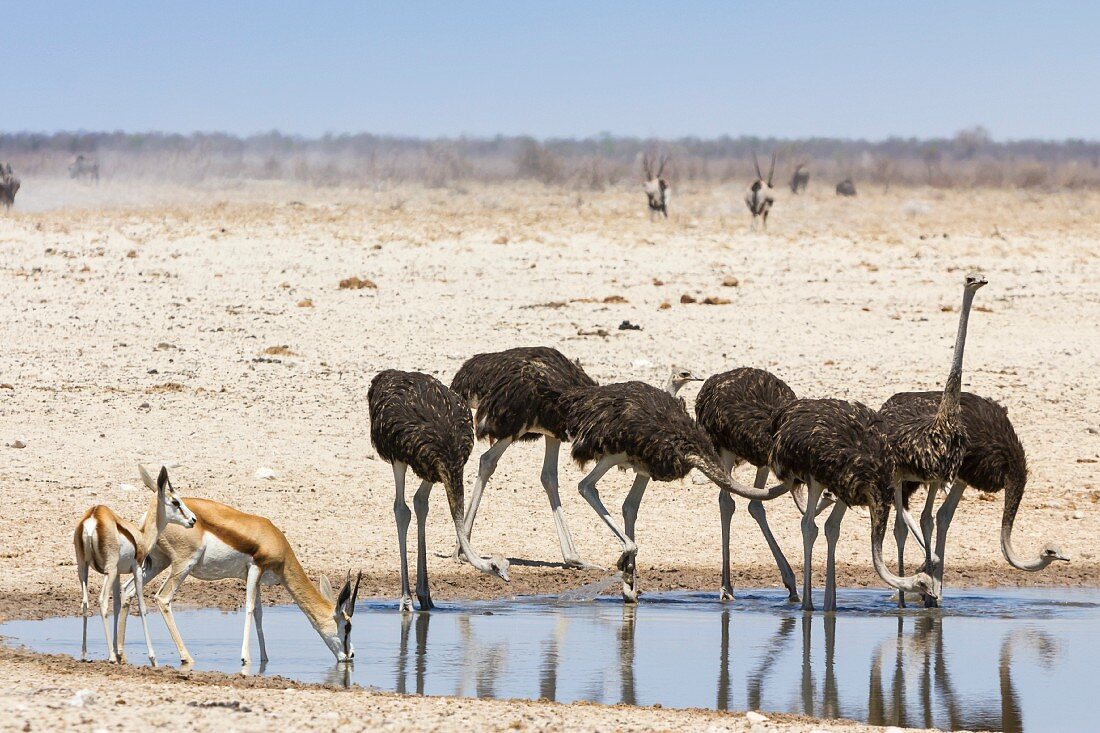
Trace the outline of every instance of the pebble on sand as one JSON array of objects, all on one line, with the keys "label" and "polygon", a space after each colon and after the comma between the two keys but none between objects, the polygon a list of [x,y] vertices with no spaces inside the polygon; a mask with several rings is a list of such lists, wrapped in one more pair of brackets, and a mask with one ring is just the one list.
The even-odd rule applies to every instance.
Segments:
[{"label": "pebble on sand", "polygon": [[762,723],[768,721],[767,717],[757,712],[753,711],[750,711],[745,714],[746,719],[753,723]]},{"label": "pebble on sand", "polygon": [[253,477],[260,480],[273,480],[277,475],[275,471],[269,468],[260,466],[256,471]]}]

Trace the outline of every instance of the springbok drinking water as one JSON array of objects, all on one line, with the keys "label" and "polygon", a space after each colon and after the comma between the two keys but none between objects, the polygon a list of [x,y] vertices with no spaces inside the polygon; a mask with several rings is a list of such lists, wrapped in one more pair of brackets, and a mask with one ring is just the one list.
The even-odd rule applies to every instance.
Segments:
[{"label": "springbok drinking water", "polygon": [[[254,618],[262,663],[268,660],[262,624],[262,603],[260,599],[260,585],[283,585],[339,662],[350,660],[355,654],[350,640],[351,622],[362,573],[352,584],[351,573],[338,597],[325,576],[321,575],[319,589],[311,583],[285,536],[271,521],[263,517],[244,513],[226,505],[200,498],[187,498],[197,520],[189,529],[168,527],[148,554],[143,580],[149,581],[169,567],[172,571],[154,596],[185,667],[194,661],[184,644],[175,623],[172,608],[174,595],[190,575],[202,580],[241,579],[246,581],[245,619],[241,655],[242,665],[250,665],[250,627]],[[126,586],[125,607],[135,593],[141,598],[141,586],[131,583]],[[119,632],[120,644],[125,640],[125,618]]]},{"label": "springbok drinking water", "polygon": [[[82,613],[83,617],[82,660],[87,660],[87,624],[89,607],[88,572],[89,565],[105,577],[100,597],[100,614],[103,621],[110,662],[125,661],[119,632],[120,600],[121,594],[120,575],[132,573],[138,594],[140,613],[150,662],[155,666],[156,661],[147,626],[146,608],[141,593],[143,586],[140,568],[169,523],[191,528],[196,524],[196,517],[171,485],[166,468],[162,467],[156,483],[143,467],[139,467],[143,481],[157,496],[139,527],[121,518],[105,505],[95,505],[84,514],[76,528],[74,540],[77,567],[82,589]],[[113,628],[107,624],[109,594],[113,594],[114,602]]]}]

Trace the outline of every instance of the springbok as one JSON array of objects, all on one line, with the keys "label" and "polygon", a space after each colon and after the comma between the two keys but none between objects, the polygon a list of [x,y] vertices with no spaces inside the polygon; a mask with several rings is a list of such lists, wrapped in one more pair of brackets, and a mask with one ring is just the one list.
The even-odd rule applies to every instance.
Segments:
[{"label": "springbok", "polygon": [[644,189],[647,196],[651,219],[658,214],[663,214],[667,218],[667,205],[670,194],[670,187],[667,179],[662,177],[664,169],[669,159],[668,155],[661,156],[656,173],[653,172],[653,160],[649,154],[644,154],[642,163],[645,178]]},{"label": "springbok", "polygon": [[[78,574],[81,583],[83,627],[81,660],[87,660],[87,626],[89,606],[88,579],[89,565],[105,577],[100,596],[100,614],[103,621],[110,662],[124,662],[119,625],[121,605],[121,574],[133,574],[138,593],[140,613],[150,662],[156,667],[156,660],[147,626],[146,608],[141,593],[143,586],[140,568],[170,522],[190,528],[196,524],[196,517],[171,485],[166,468],[162,467],[155,483],[143,467],[138,466],[144,483],[157,494],[140,527],[121,518],[105,505],[96,505],[87,510],[77,525],[74,535],[74,544]],[[107,615],[110,594],[114,600],[113,626],[108,625]]]},{"label": "springbok", "polygon": [[[350,570],[339,596],[335,595],[327,578],[322,574],[318,588],[311,583],[285,536],[271,521],[210,500],[188,497],[187,501],[198,521],[189,529],[170,527],[162,534],[146,560],[144,579],[147,583],[169,567],[172,571],[154,596],[185,668],[195,661],[186,648],[176,626],[172,610],[173,598],[190,574],[201,580],[242,579],[246,581],[245,619],[241,655],[242,665],[250,665],[250,629],[254,618],[262,663],[268,660],[262,624],[260,585],[283,585],[338,661],[343,662],[354,658],[354,649],[350,639],[351,622],[362,573],[352,582]],[[129,582],[125,590],[124,602],[127,608],[135,591],[140,600],[141,587]],[[125,640],[125,617],[120,630],[120,644]]]},{"label": "springbok", "polygon": [[97,161],[82,154],[78,154],[72,161],[68,167],[71,179],[76,179],[86,177],[91,181],[97,183],[99,182],[99,165]]},{"label": "springbok", "polygon": [[763,223],[763,229],[767,229],[767,218],[774,201],[774,190],[772,184],[776,160],[776,154],[773,150],[768,177],[765,179],[761,172],[756,154],[752,153],[756,173],[756,177],[747,190],[745,196],[745,202],[753,216],[751,229],[755,231],[757,218],[761,216]]}]

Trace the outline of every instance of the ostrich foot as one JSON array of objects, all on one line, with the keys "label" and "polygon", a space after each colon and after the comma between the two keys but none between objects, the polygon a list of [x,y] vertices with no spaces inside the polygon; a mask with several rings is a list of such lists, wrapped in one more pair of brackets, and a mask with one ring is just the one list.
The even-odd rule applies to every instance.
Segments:
[{"label": "ostrich foot", "polygon": [[419,610],[422,612],[431,610],[435,608],[435,606],[428,594],[422,595],[417,594],[417,598],[419,606]]},{"label": "ostrich foot", "polygon": [[411,614],[413,610],[412,600],[410,596],[403,596],[400,601],[399,609],[402,614]]},{"label": "ostrich foot", "polygon": [[735,599],[735,598],[731,589],[727,587],[722,587],[720,590],[720,601],[731,601]]},{"label": "ostrich foot", "polygon": [[795,590],[790,590],[789,595],[787,601],[789,603],[800,603],[800,598],[799,593]]},{"label": "ostrich foot", "polygon": [[606,568],[595,564],[589,563],[578,557],[564,558],[563,566],[568,569],[596,570],[606,572]]}]

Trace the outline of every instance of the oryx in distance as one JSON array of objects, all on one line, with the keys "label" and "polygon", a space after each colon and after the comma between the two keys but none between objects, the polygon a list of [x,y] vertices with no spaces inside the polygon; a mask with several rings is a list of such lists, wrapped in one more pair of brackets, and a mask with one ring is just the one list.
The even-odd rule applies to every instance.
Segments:
[{"label": "oryx in distance", "polygon": [[668,217],[667,206],[670,193],[670,187],[667,179],[663,177],[663,172],[669,160],[668,154],[662,155],[657,163],[657,169],[655,174],[653,170],[654,160],[648,153],[643,156],[642,165],[645,178],[644,189],[647,196],[651,219],[662,213],[666,219]]},{"label": "oryx in distance", "polygon": [[755,151],[753,151],[753,160],[756,173],[756,177],[745,192],[745,202],[753,216],[751,229],[755,231],[757,218],[762,218],[763,227],[766,231],[768,214],[774,202],[774,191],[772,183],[776,161],[776,155],[773,150],[769,171],[766,179],[762,174]]}]

